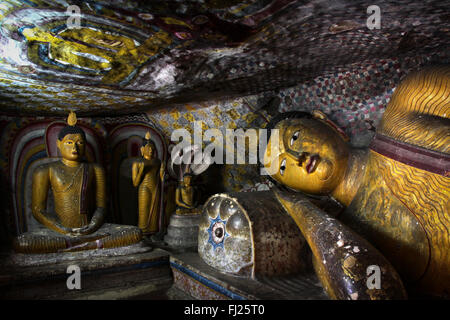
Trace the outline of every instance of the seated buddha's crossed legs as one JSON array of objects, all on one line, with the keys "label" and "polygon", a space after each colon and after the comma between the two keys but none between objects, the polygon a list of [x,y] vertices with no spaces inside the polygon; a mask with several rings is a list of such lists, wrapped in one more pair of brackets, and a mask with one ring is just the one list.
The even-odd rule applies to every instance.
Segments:
[{"label": "seated buddha's crossed legs", "polygon": [[79,251],[97,249],[103,249],[119,247],[130,245],[139,242],[142,237],[141,231],[137,227],[110,224],[106,224],[96,232],[90,235],[81,237],[79,236],[75,237],[65,236],[54,232],[50,230],[46,230],[42,232],[29,232],[16,237],[13,244],[16,252],[23,253],[44,253],[67,252]]}]

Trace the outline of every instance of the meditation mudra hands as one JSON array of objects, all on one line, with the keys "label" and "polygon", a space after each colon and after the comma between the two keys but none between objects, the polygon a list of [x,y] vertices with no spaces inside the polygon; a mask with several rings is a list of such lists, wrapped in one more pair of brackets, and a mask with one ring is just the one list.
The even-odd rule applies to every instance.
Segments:
[{"label": "meditation mudra hands", "polygon": [[102,208],[97,208],[89,224],[81,227],[75,228],[65,228],[67,232],[67,235],[76,237],[77,236],[89,235],[89,234],[93,233],[99,229],[100,229],[103,223],[105,212],[106,211]]}]

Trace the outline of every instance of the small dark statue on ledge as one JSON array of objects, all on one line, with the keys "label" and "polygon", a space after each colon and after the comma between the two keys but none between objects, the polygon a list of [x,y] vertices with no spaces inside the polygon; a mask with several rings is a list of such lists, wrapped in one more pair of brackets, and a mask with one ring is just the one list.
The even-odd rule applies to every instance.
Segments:
[{"label": "small dark statue on ledge", "polygon": [[[32,191],[32,212],[35,219],[47,228],[42,231],[36,231],[25,233],[17,237],[14,242],[14,247],[17,252],[24,253],[45,253],[86,250],[118,247],[140,242],[142,235],[137,227],[103,224],[106,211],[105,173],[103,168],[97,164],[84,162],[86,138],[82,129],[76,125],[77,120],[75,113],[71,112],[68,118],[68,125],[61,130],[58,136],[57,145],[63,159],[38,167],[33,174]],[[53,218],[46,212],[47,206],[47,197],[49,189],[53,190],[54,206],[57,219]]]},{"label": "small dark statue on ledge", "polygon": [[147,132],[144,141],[144,143],[140,150],[143,157],[132,163],[132,177],[133,185],[138,188],[138,195],[139,213],[138,226],[142,231],[144,235],[152,235],[158,232],[158,220],[160,216],[161,206],[161,190],[164,177],[165,167],[164,163],[156,157],[156,147],[151,138],[150,132]]}]

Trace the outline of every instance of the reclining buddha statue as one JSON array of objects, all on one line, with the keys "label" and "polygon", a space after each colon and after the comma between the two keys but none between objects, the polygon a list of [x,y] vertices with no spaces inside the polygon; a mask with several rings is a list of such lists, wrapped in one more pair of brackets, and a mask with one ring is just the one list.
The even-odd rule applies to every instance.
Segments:
[{"label": "reclining buddha statue", "polygon": [[[16,252],[25,253],[48,253],[68,251],[76,251],[126,246],[139,242],[142,237],[141,231],[136,227],[103,223],[106,212],[106,197],[105,174],[104,169],[97,164],[85,162],[84,157],[86,146],[86,137],[82,128],[76,125],[77,120],[75,113],[71,112],[68,118],[68,126],[63,127],[59,133],[57,141],[57,147],[61,154],[62,159],[39,166],[33,173],[32,188],[32,213],[35,219],[47,228],[41,230],[24,233],[15,238],[13,246]],[[47,200],[49,189],[53,192],[55,217],[52,217],[51,213],[47,212]]]},{"label": "reclining buddha statue", "polygon": [[[277,168],[269,173],[276,182],[292,190],[311,195],[328,195],[344,205],[345,209],[338,219],[374,245],[392,264],[400,275],[407,289],[415,293],[444,297],[450,295],[450,219],[449,210],[450,176],[450,66],[431,66],[409,74],[398,86],[387,107],[375,136],[367,150],[350,148],[344,132],[335,125],[321,112],[286,113],[274,121],[273,128],[279,129],[278,135],[271,135],[265,154],[265,168]],[[278,193],[278,199],[302,230],[303,214],[299,205]],[[271,152],[271,144],[278,144],[278,151]]]}]

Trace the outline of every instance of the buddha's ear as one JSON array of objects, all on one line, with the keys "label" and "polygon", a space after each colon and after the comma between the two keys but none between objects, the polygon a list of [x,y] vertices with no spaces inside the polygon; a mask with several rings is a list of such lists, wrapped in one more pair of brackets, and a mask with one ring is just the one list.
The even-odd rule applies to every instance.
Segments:
[{"label": "buddha's ear", "polygon": [[56,144],[58,149],[61,150],[61,145],[62,141],[60,141],[57,137],[56,142]]},{"label": "buddha's ear", "polygon": [[319,110],[313,110],[311,113],[314,118],[320,120],[325,123],[337,132],[346,142],[350,140],[349,139],[345,132],[332,121],[328,118],[326,114]]},{"label": "buddha's ear", "polygon": [[141,151],[141,155],[144,155],[144,148],[145,147],[141,146],[140,151]]}]

